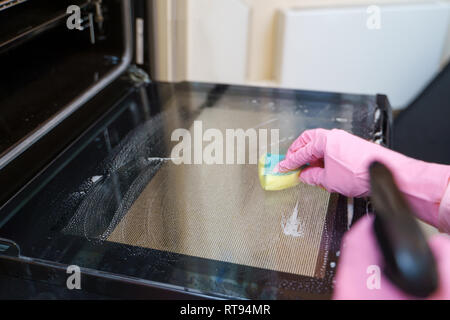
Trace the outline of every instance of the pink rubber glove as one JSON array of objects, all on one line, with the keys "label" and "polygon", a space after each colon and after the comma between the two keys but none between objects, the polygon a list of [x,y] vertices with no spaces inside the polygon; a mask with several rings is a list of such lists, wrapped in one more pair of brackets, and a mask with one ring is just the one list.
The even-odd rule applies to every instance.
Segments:
[{"label": "pink rubber glove", "polygon": [[[383,273],[383,266],[379,250],[373,230],[373,216],[365,216],[358,221],[346,234],[343,239],[343,243],[335,280],[335,286],[333,294],[333,299],[362,299],[366,300],[379,299],[415,299],[415,297],[406,294],[395,286]],[[436,260],[439,278],[439,286],[437,290],[426,299],[450,299],[450,251],[450,238],[446,235],[436,235],[428,241],[430,247]]]},{"label": "pink rubber glove", "polygon": [[304,131],[293,143],[288,150],[285,160],[280,162],[277,169],[282,172],[296,169],[308,163],[312,165],[301,172],[300,179],[304,183],[321,186],[330,192],[336,192],[351,197],[369,196],[370,188],[368,168],[371,162],[377,160],[386,165],[392,172],[398,186],[420,219],[436,227],[445,232],[450,232],[450,190],[449,186],[450,176],[450,166],[428,163],[410,158],[401,154],[338,129],[329,130],[321,129]]}]

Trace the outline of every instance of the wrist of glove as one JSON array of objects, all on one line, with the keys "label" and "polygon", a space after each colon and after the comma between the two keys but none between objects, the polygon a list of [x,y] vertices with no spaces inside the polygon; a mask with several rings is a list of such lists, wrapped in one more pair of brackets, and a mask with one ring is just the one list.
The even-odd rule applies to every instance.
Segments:
[{"label": "wrist of glove", "polygon": [[[375,239],[373,228],[373,216],[365,216],[358,221],[345,235],[342,242],[340,258],[338,263],[333,296],[334,299],[415,299],[416,297],[410,296],[399,289],[384,275],[382,257]],[[428,297],[428,299],[450,299],[450,267],[450,238],[444,235],[438,235],[431,238],[428,242],[431,250],[436,260],[439,278],[439,285],[437,290]]]},{"label": "wrist of glove", "polygon": [[360,197],[370,195],[370,185],[368,168],[371,162],[378,161],[386,165],[393,173],[396,183],[407,199],[419,218],[445,231],[450,231],[450,191],[447,191],[450,179],[450,166],[428,163],[410,158],[401,154],[338,129],[329,130],[321,129],[315,129],[306,131],[297,138],[288,150],[285,160],[277,166],[280,172],[296,169],[306,164],[311,165],[300,173],[300,180],[304,183],[321,186],[330,192],[336,192],[351,197]]}]

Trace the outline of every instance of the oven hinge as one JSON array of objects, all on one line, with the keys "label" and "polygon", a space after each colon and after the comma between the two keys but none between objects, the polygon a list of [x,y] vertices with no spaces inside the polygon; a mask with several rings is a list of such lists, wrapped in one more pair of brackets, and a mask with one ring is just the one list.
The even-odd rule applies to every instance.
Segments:
[{"label": "oven hinge", "polygon": [[96,22],[98,27],[101,32],[103,31],[103,24],[104,20],[102,4],[102,0],[94,0],[93,3],[95,7],[95,22]]},{"label": "oven hinge", "polygon": [[15,242],[11,240],[3,238],[0,238],[0,255],[3,255],[15,257],[19,257],[20,255],[20,249],[19,245]]},{"label": "oven hinge", "polygon": [[135,65],[130,65],[127,70],[126,75],[128,79],[129,80],[134,83],[135,86],[141,86],[142,84],[146,84],[151,83],[150,77],[149,76],[144,70],[140,68]]}]

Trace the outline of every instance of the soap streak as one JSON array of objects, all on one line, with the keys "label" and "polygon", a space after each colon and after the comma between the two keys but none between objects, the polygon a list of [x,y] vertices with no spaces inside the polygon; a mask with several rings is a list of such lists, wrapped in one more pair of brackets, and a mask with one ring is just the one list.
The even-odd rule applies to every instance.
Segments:
[{"label": "soap streak", "polygon": [[296,237],[303,236],[303,230],[302,225],[298,219],[298,200],[292,214],[286,221],[282,221],[281,224],[283,229],[283,233],[286,235]]},{"label": "soap streak", "polygon": [[278,121],[278,118],[273,118],[258,124],[252,127],[254,129],[258,128],[273,122]]}]

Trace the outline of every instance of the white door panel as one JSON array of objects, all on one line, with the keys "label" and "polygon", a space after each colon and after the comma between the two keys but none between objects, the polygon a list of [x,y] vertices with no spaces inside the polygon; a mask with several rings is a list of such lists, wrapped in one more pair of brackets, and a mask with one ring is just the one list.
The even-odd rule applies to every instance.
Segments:
[{"label": "white door panel", "polygon": [[367,28],[367,20],[371,14],[366,13],[367,7],[355,7],[323,9],[281,10],[279,18],[276,68],[276,80],[281,86],[306,89],[369,94],[382,93],[387,94],[393,107],[403,107],[410,103],[439,70],[445,40],[447,33],[449,14],[449,5],[440,3],[424,3],[422,4],[392,5],[380,5],[380,29],[371,29]]}]

